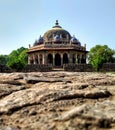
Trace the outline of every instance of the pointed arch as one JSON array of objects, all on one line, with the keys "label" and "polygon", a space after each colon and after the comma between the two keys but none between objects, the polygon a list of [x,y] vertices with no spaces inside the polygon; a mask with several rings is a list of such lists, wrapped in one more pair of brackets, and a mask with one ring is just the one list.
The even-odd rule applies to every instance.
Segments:
[{"label": "pointed arch", "polygon": [[57,53],[55,56],[55,66],[61,66],[61,58],[60,54]]},{"label": "pointed arch", "polygon": [[76,55],[74,53],[72,59],[73,59],[73,63],[76,63]]},{"label": "pointed arch", "polygon": [[64,53],[63,56],[63,64],[67,64],[68,62],[68,57],[67,53]]},{"label": "pointed arch", "polygon": [[39,64],[42,64],[43,62],[43,57],[41,53],[39,56]]},{"label": "pointed arch", "polygon": [[48,62],[48,64],[53,64],[53,58],[52,54],[48,54],[47,58]]},{"label": "pointed arch", "polygon": [[39,56],[35,55],[35,64],[38,64],[38,57]]}]

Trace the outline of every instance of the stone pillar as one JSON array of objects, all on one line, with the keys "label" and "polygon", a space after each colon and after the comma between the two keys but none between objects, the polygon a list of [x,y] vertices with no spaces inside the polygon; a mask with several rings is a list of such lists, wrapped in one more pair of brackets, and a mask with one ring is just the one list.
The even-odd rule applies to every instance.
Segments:
[{"label": "stone pillar", "polygon": [[82,55],[81,53],[79,60],[79,63],[81,63]]},{"label": "stone pillar", "polygon": [[63,66],[63,54],[61,54],[61,66]]},{"label": "stone pillar", "polygon": [[30,56],[28,56],[28,64],[30,65],[31,64],[30,60]]},{"label": "stone pillar", "polygon": [[55,66],[55,54],[53,52],[52,56],[53,54],[53,66]]},{"label": "stone pillar", "polygon": [[72,54],[70,52],[68,55],[68,59],[70,64],[72,63]]},{"label": "stone pillar", "polygon": [[44,51],[43,56],[43,64],[46,64],[46,53]]},{"label": "stone pillar", "polygon": [[75,63],[78,64],[78,58],[76,53],[76,58],[75,56],[76,60]]},{"label": "stone pillar", "polygon": [[38,53],[38,64],[40,64],[40,60],[39,55]]},{"label": "stone pillar", "polygon": [[36,64],[35,59],[34,53],[33,55],[33,63]]}]

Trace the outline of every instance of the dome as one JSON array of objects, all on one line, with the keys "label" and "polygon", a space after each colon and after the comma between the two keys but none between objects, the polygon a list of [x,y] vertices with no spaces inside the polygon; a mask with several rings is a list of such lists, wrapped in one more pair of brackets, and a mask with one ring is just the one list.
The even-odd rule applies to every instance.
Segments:
[{"label": "dome", "polygon": [[43,37],[45,41],[52,41],[56,35],[61,36],[59,37],[65,40],[70,40],[71,38],[71,36],[69,32],[64,29],[59,25],[58,20],[56,20],[55,26],[53,26],[50,30],[49,29],[46,33],[45,32]]},{"label": "dome", "polygon": [[54,42],[60,42],[60,35],[57,35],[53,38]]},{"label": "dome", "polygon": [[33,45],[33,46],[37,46],[38,45],[38,41],[36,40]]},{"label": "dome", "polygon": [[80,46],[81,46],[81,42],[80,44],[79,40],[77,44]]},{"label": "dome", "polygon": [[32,45],[35,46],[36,46],[43,43],[44,41],[43,37],[41,37],[41,34],[38,40],[35,40],[34,44]]},{"label": "dome", "polygon": [[78,39],[74,36],[71,38],[71,42],[75,44],[81,45],[81,44]]},{"label": "dome", "polygon": [[41,37],[41,34],[38,40],[38,43],[43,43],[44,39],[43,41],[43,37]]},{"label": "dome", "polygon": [[72,43],[77,43],[79,41],[74,37],[72,37],[71,40]]}]

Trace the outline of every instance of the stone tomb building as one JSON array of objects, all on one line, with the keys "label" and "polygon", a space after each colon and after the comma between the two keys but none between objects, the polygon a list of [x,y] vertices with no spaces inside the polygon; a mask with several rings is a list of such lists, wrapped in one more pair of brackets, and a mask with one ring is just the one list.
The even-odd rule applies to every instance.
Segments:
[{"label": "stone tomb building", "polygon": [[64,64],[77,64],[86,63],[86,53],[87,53],[86,49],[86,45],[82,46],[80,42],[75,36],[71,36],[71,34],[60,26],[58,22],[58,20],[56,20],[55,26],[54,26],[49,30],[44,33],[43,37],[40,36],[38,40],[32,45],[34,46],[29,46],[28,53],[28,64],[32,64],[47,65],[52,65],[52,67],[63,67]]}]

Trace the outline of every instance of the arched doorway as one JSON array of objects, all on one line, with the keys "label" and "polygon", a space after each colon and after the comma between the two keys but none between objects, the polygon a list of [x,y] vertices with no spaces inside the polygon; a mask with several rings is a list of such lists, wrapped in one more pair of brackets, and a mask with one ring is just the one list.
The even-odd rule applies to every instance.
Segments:
[{"label": "arched doorway", "polygon": [[32,59],[30,59],[30,64],[34,64],[34,60]]},{"label": "arched doorway", "polygon": [[80,55],[79,54],[77,55],[78,63],[80,63]]},{"label": "arched doorway", "polygon": [[42,55],[41,53],[39,56],[39,64],[42,64],[43,60]]},{"label": "arched doorway", "polygon": [[73,63],[76,63],[75,53],[74,55],[73,53]]},{"label": "arched doorway", "polygon": [[55,57],[55,66],[61,66],[61,56],[58,54],[56,54]]},{"label": "arched doorway", "polygon": [[81,63],[86,63],[86,60],[85,55],[82,54]]},{"label": "arched doorway", "polygon": [[39,56],[35,55],[35,64],[38,64],[38,57]]},{"label": "arched doorway", "polygon": [[34,64],[34,61],[32,57],[30,57],[30,64]]},{"label": "arched doorway", "polygon": [[48,54],[48,64],[53,64],[53,58],[52,54]]},{"label": "arched doorway", "polygon": [[66,53],[64,53],[63,58],[63,64],[67,64],[68,62],[68,57]]}]

